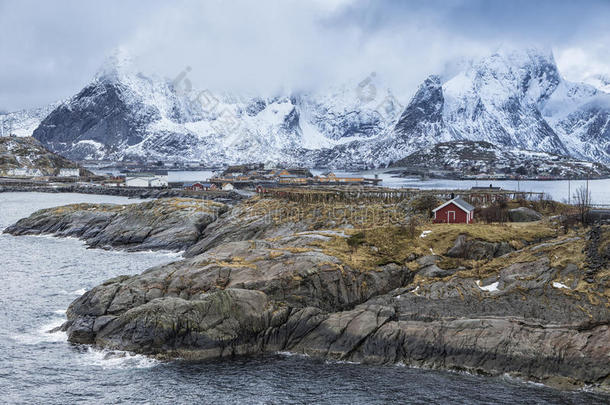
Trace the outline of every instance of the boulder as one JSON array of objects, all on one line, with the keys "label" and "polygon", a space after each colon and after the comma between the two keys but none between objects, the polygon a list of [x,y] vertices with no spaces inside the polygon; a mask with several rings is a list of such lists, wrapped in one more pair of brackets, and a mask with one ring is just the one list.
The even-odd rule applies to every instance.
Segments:
[{"label": "boulder", "polygon": [[446,277],[454,273],[456,271],[454,270],[448,270],[442,269],[437,266],[434,264],[427,266],[419,270],[418,274],[424,277],[433,278],[442,277]]},{"label": "boulder", "polygon": [[525,207],[521,207],[517,208],[511,209],[508,212],[509,220],[512,222],[530,222],[537,221],[542,219],[542,215],[536,211],[532,209]]},{"label": "boulder", "polygon": [[499,257],[515,250],[511,245],[506,242],[491,242],[475,239],[469,239],[466,235],[462,234],[457,237],[453,247],[449,249],[446,255],[452,257],[476,260],[490,259],[495,257]]}]

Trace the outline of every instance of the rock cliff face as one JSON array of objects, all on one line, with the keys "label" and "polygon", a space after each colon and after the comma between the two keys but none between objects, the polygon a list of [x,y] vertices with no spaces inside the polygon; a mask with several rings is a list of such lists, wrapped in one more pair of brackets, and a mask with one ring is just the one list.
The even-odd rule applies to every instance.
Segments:
[{"label": "rock cliff face", "polygon": [[610,229],[604,226],[595,231],[595,237],[560,233],[547,221],[522,225],[429,225],[428,232],[411,236],[404,228],[389,223],[371,228],[363,212],[372,208],[350,203],[329,208],[318,204],[254,198],[233,208],[203,230],[186,254],[186,259],[150,269],[139,275],[118,277],[102,283],[73,302],[67,312],[68,321],[63,325],[71,341],[171,358],[204,359],[287,350],[320,358],[380,364],[402,363],[415,366],[461,370],[495,375],[504,373],[565,388],[581,387],[586,384],[608,390],[610,384],[610,367],[607,361],[610,337],[608,302],[610,275],[607,262],[587,274],[587,248],[605,252],[610,236]]}]

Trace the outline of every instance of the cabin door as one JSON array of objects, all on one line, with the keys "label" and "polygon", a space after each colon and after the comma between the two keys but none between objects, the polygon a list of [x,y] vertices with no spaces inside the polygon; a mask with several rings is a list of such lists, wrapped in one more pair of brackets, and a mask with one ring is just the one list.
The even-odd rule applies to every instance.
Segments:
[{"label": "cabin door", "polygon": [[449,223],[451,223],[455,222],[455,211],[448,211],[447,214],[447,222]]}]

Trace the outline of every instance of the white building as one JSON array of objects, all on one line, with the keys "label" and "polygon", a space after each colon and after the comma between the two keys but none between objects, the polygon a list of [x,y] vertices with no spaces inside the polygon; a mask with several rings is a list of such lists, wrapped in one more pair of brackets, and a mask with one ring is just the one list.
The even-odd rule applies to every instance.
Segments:
[{"label": "white building", "polygon": [[233,190],[234,190],[234,186],[230,183],[224,183],[222,186],[222,190],[228,191]]},{"label": "white building", "polygon": [[79,177],[81,171],[77,168],[61,168],[59,172],[59,177]]},{"label": "white building", "polygon": [[125,182],[125,186],[130,187],[164,187],[168,186],[168,175],[159,175],[157,176],[138,176],[126,177]]}]

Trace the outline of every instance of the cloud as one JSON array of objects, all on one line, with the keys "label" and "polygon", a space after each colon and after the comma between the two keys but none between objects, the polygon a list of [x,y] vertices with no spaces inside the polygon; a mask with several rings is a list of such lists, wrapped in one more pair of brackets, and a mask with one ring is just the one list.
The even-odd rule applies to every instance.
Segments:
[{"label": "cloud", "polygon": [[500,45],[552,47],[565,77],[576,78],[595,70],[607,70],[609,39],[610,3],[602,1],[573,2],[556,1],[431,0],[427,1],[341,0],[191,1],[108,1],[103,4],[70,0],[46,2],[0,0],[0,110],[38,106],[72,95],[91,79],[105,57],[118,47],[128,50],[142,72],[174,78],[189,65],[189,79],[199,88],[271,94],[283,91],[304,91],[322,89],[332,84],[360,81],[373,71],[405,102],[420,83],[428,74],[448,72],[458,61],[487,54]]}]

